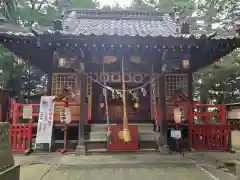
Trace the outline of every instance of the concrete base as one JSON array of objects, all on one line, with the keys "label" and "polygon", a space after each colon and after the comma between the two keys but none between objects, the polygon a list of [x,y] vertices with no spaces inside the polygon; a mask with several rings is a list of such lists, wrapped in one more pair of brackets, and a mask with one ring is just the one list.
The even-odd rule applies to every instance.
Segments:
[{"label": "concrete base", "polygon": [[171,152],[171,151],[168,145],[161,145],[163,146],[159,146],[159,152],[162,154],[170,154]]},{"label": "concrete base", "polygon": [[18,166],[14,166],[10,168],[9,168],[2,172],[0,172],[0,179],[3,180],[20,180],[20,165],[16,165]]},{"label": "concrete base", "polygon": [[75,155],[78,156],[82,155],[86,155],[86,148],[87,147],[83,146],[78,145],[76,148]]},{"label": "concrete base", "polygon": [[236,165],[236,172],[237,180],[240,180],[240,161],[235,161]]}]

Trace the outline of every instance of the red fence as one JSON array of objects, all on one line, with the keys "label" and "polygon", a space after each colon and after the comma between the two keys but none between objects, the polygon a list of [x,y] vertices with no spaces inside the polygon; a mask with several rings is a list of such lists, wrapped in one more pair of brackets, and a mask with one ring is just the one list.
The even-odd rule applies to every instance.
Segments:
[{"label": "red fence", "polygon": [[10,105],[9,108],[9,115],[12,120],[12,124],[16,124],[19,123],[19,119],[23,117],[22,107],[23,108],[25,106],[31,106],[33,110],[32,114],[32,118],[38,117],[39,115],[39,104],[23,104],[17,103],[13,100],[12,100]]},{"label": "red fence", "polygon": [[[231,129],[230,130],[230,125],[227,124],[225,120],[224,105],[195,104],[191,104],[190,106],[189,113],[189,125],[188,129],[189,133],[189,144],[190,148],[198,149],[221,150],[226,150],[229,148],[228,144],[229,136]],[[193,123],[193,121],[197,118],[202,118],[203,120],[202,124],[198,124],[197,122]],[[213,123],[212,123],[208,120],[211,118],[215,118],[217,122]],[[213,108],[215,112],[207,112],[208,107],[209,108]],[[196,109],[200,110],[200,112],[195,112]]]},{"label": "red fence", "polygon": [[[17,103],[14,101],[12,101],[11,105],[10,103],[9,115],[12,120],[12,124],[16,124],[19,123],[19,119],[23,117],[23,113],[22,110],[24,106],[31,106],[33,110],[32,115],[33,120],[34,118],[38,118],[39,114],[39,112],[40,104],[23,104]],[[85,124],[88,124],[88,104],[86,104],[86,115]],[[55,123],[59,124],[60,122],[59,120],[56,122]],[[69,107],[71,107],[70,105]]]},{"label": "red fence", "polygon": [[191,148],[197,149],[201,149],[218,150],[227,150],[229,146],[228,147],[228,142],[230,127],[229,125],[215,125],[207,124],[209,125],[199,124],[193,124],[189,130],[190,132],[189,140]]},{"label": "red fence", "polygon": [[28,150],[31,150],[32,146],[31,142],[32,140],[32,130],[33,122],[31,121],[28,122],[30,123],[22,124],[11,124],[9,130],[9,143],[12,149],[12,151],[17,152],[24,152]]},{"label": "red fence", "polygon": [[[12,120],[12,124],[9,129],[9,144],[11,145],[13,153],[14,152],[25,152],[29,150],[31,150],[32,143],[32,136],[33,120],[31,119],[28,120],[28,123],[19,123],[20,118],[22,118],[23,114],[22,110],[24,106],[31,106],[33,110],[32,114],[32,118],[38,118],[39,114],[39,104],[23,104],[17,103],[13,100],[10,105],[9,111],[9,115]],[[57,126],[63,126],[63,124],[61,124],[59,120],[55,122],[56,127]],[[64,143],[66,144],[67,142],[65,130],[64,132]],[[85,122],[85,124],[88,124],[88,116],[86,116]],[[86,103],[86,112],[88,115],[88,106]],[[71,124],[78,126],[78,122],[77,124]]]},{"label": "red fence", "polygon": [[[230,131],[230,126],[226,123],[225,118],[224,109],[224,105],[207,105],[194,103],[189,105],[188,118],[188,129],[189,135],[188,133],[189,147],[191,148],[198,149],[227,150],[228,148],[228,143]],[[10,127],[9,134],[9,141],[13,151],[25,151],[31,148],[32,132],[32,128],[33,124],[31,119],[27,124],[16,124],[22,116],[21,107],[26,106],[32,106],[34,110],[34,108],[39,109],[39,104],[25,104],[13,103],[10,110],[10,114],[12,115],[13,123]],[[203,120],[201,124],[192,122],[197,118],[202,118]],[[32,117],[38,117],[38,111],[33,110]],[[216,118],[217,122],[213,124],[213,123],[208,120],[211,118]],[[206,112],[207,108],[215,108],[214,112]],[[85,123],[88,124],[88,118],[86,118]],[[89,110],[86,108],[87,114]]]}]

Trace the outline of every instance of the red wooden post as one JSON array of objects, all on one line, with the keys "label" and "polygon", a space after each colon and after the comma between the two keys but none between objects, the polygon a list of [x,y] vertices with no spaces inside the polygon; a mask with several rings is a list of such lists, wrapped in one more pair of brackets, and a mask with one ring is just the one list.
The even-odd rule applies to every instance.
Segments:
[{"label": "red wooden post", "polygon": [[27,137],[28,135],[27,140],[27,144],[28,142],[27,147],[26,149],[28,151],[25,153],[29,153],[32,149],[32,132],[33,124],[33,120],[30,120],[28,123],[28,132]]},{"label": "red wooden post", "polygon": [[221,124],[226,124],[225,117],[225,108],[224,104],[220,104],[219,109],[220,123]]},{"label": "red wooden post", "polygon": [[19,116],[19,111],[18,113],[19,109],[19,104],[15,102],[13,102],[13,106],[12,117],[12,124],[17,124]]},{"label": "red wooden post", "polygon": [[192,113],[193,109],[193,106],[191,102],[189,103],[188,112],[188,136],[189,144],[189,148],[192,148],[192,140],[193,142],[192,137],[192,125],[193,121],[192,123],[193,119],[193,111]]}]

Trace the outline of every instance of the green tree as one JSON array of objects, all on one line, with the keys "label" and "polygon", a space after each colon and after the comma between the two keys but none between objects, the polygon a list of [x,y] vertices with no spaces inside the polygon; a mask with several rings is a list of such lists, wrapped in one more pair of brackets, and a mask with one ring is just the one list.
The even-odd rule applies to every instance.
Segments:
[{"label": "green tree", "polygon": [[[212,0],[208,1],[192,0],[134,0],[132,6],[132,7],[136,9],[147,8],[158,9],[164,11],[172,11],[173,8],[179,12],[180,20],[190,22],[193,32],[203,33],[207,34],[213,32],[217,32],[218,35],[223,35],[223,30],[226,31],[224,35],[229,34],[234,25],[236,18],[235,12],[240,5],[240,1],[236,0],[229,1],[227,0],[216,1]],[[198,71],[198,72],[194,74],[195,84],[195,91],[194,95],[200,100],[205,103],[212,101],[219,103],[224,103],[237,101],[237,97],[239,96],[239,74],[240,70],[239,63],[239,50],[236,51],[225,57],[221,58],[221,64],[217,69],[215,66],[211,65]]]},{"label": "green tree", "polygon": [[[71,0],[67,1],[63,0],[52,1],[42,0],[10,0],[6,1],[0,1],[0,17],[5,20],[5,22],[13,24],[31,28],[34,24],[38,24],[40,26],[51,26],[53,21],[57,18],[60,18],[62,10],[67,7],[68,8],[95,8],[99,5],[96,1],[86,0]],[[6,49],[0,46],[0,67],[3,73],[5,80],[5,87],[15,90],[16,95],[29,95],[41,92],[41,86],[43,89],[43,78],[45,74],[31,64],[28,60],[24,60],[25,64],[18,64],[18,57],[17,57]]]}]

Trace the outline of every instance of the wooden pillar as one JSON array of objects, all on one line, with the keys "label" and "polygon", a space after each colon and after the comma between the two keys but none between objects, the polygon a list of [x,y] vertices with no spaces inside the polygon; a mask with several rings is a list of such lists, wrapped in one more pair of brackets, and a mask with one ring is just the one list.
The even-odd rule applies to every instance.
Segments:
[{"label": "wooden pillar", "polygon": [[79,73],[78,71],[77,76],[77,90],[81,89],[80,90],[80,117],[78,131],[78,143],[76,149],[76,155],[85,155],[86,152],[84,138],[84,129],[86,114],[86,92],[87,88],[86,87],[87,83],[86,78],[87,78],[83,73]]},{"label": "wooden pillar", "polygon": [[51,60],[52,62],[50,66],[52,66],[49,69],[48,73],[47,88],[47,94],[48,96],[55,95],[57,94],[52,94],[52,90],[54,89],[53,86],[53,74],[56,70],[58,66],[58,60],[59,62],[58,55],[58,51],[56,50],[57,51],[53,51],[52,54],[52,58]]},{"label": "wooden pillar", "polygon": [[159,71],[161,74],[159,78],[159,91],[160,99],[159,97],[160,115],[160,135],[161,143],[159,149],[161,153],[169,153],[168,138],[167,136],[168,132],[168,122],[166,117],[167,113],[166,96],[166,87],[165,80],[166,66],[164,63],[167,51],[164,51],[161,58],[163,63],[160,63],[160,66]]},{"label": "wooden pillar", "polygon": [[166,118],[167,109],[166,106],[166,93],[165,78],[165,74],[161,75],[159,78],[160,87],[159,85],[160,96],[159,100],[160,110],[160,133],[162,142],[161,143],[160,151],[163,152],[167,152],[169,151],[168,144],[168,139],[167,135],[168,131],[168,122]]}]

